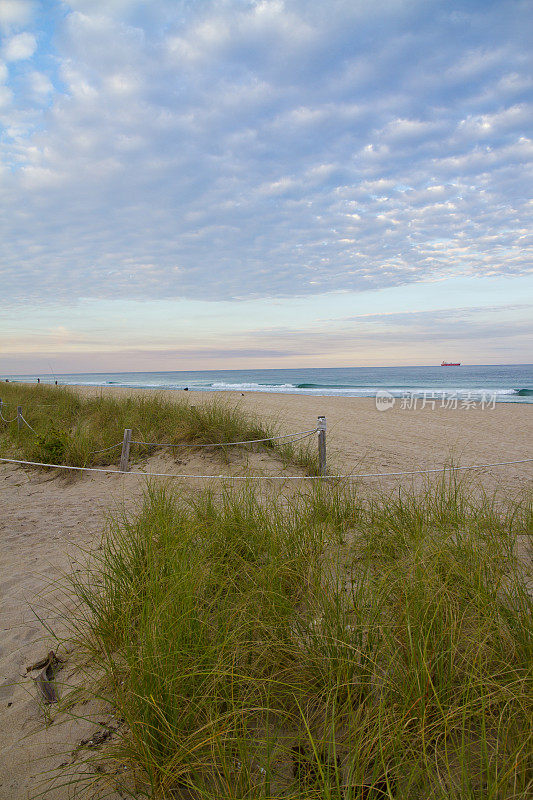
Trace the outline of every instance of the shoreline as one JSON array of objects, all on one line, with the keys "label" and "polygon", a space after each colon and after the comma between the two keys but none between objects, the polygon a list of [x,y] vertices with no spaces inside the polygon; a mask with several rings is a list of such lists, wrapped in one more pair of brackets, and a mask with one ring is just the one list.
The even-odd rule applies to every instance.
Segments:
[{"label": "shoreline", "polygon": [[54,375],[53,370],[6,374],[0,378],[30,384],[39,381],[45,384],[69,385],[81,388],[116,388],[132,390],[181,391],[185,389],[195,392],[235,392],[322,397],[374,397],[378,394],[389,393],[400,399],[408,395],[479,400],[503,402],[533,403],[533,364],[462,365],[455,368],[442,368],[440,361],[431,365],[403,366],[399,364],[388,366],[298,367],[231,369],[189,369],[153,371],[99,370],[89,372],[65,371]]},{"label": "shoreline", "polygon": [[[84,392],[115,391],[138,393],[181,393],[185,392],[193,394],[223,396],[227,395],[244,396],[252,395],[267,396],[275,395],[284,397],[344,399],[353,401],[366,400],[374,401],[381,392],[393,397],[396,403],[403,403],[407,397],[411,396],[420,402],[432,403],[441,404],[446,397],[456,397],[458,405],[464,402],[482,403],[488,405],[533,405],[533,393],[533,389],[493,390],[476,388],[468,389],[464,387],[440,387],[432,389],[424,389],[420,388],[406,389],[379,387],[371,394],[362,394],[354,395],[335,393],[323,393],[300,390],[296,387],[292,390],[286,390],[238,388],[222,388],[218,389],[194,387],[144,386],[128,386],[112,383],[98,384],[76,383],[55,383],[51,380],[32,381],[28,380],[20,381],[11,378],[6,381],[0,379],[0,389],[3,382],[12,384],[54,386],[61,388],[73,389]],[[482,400],[472,395],[485,395],[486,399]],[[526,391],[532,394],[519,394]]]}]

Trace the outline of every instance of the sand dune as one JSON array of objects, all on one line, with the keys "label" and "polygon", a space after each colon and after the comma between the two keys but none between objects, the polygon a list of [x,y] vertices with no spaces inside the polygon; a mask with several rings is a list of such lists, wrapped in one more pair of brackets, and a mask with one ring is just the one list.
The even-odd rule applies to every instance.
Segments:
[{"label": "sand dune", "polygon": [[[63,763],[77,763],[76,744],[102,729],[98,722],[110,722],[110,711],[93,703],[77,710],[74,718],[64,713],[49,724],[54,715],[44,709],[26,667],[57,645],[47,627],[62,634],[64,608],[58,606],[62,594],[56,583],[82,552],[98,546],[107,509],[114,506],[135,507],[144,490],[144,479],[111,475],[85,475],[75,482],[52,474],[0,464],[0,532],[2,543],[2,575],[1,582],[3,621],[0,698],[3,714],[2,748],[0,752],[0,799],[25,800],[40,791],[45,773]],[[493,409],[394,409],[378,413],[373,400],[363,399],[227,393],[224,398],[277,421],[282,434],[314,427],[318,414],[326,414],[328,425],[328,455],[331,467],[347,473],[400,471],[437,467],[452,458],[459,465],[513,460],[531,457],[533,406],[502,404]],[[277,474],[283,467],[269,455],[233,456],[225,463],[217,457],[192,454],[178,464],[166,455],[155,456],[148,464],[150,471],[247,474]],[[532,484],[533,463],[479,470],[473,479],[489,491],[498,489],[511,496]],[[44,796],[56,800],[77,796],[72,788],[56,786]],[[362,488],[392,487],[397,478],[363,482]],[[61,679],[74,684],[81,679],[72,674],[72,664],[68,659]],[[210,394],[189,392],[188,399],[192,404],[204,402]],[[132,390],[114,389],[105,390],[119,395]],[[199,482],[191,481],[184,485],[193,491]]]}]

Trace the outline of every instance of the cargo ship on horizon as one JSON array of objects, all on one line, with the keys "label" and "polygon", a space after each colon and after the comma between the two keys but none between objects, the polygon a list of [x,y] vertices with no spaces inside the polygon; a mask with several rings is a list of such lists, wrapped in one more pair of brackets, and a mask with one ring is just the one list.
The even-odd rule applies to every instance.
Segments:
[{"label": "cargo ship on horizon", "polygon": [[441,364],[441,366],[445,367],[446,366],[459,366],[462,364],[459,362],[447,362],[443,361]]}]

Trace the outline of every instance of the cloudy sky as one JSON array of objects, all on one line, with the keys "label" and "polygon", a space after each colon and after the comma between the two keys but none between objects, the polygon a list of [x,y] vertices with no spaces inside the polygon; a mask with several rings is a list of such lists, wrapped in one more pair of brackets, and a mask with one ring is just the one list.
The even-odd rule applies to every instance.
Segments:
[{"label": "cloudy sky", "polygon": [[533,361],[528,339],[533,299],[531,216],[533,2],[527,0],[67,0],[0,0],[0,372],[74,371],[405,364],[431,364],[450,357],[470,363],[520,363]]}]

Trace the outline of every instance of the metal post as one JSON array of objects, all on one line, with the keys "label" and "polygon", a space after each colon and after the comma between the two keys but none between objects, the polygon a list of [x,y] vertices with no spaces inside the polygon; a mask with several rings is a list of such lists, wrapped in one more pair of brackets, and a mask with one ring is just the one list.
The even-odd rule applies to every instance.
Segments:
[{"label": "metal post", "polygon": [[319,416],[317,421],[318,439],[319,472],[319,475],[324,476],[327,474],[326,459],[326,416]]},{"label": "metal post", "polygon": [[19,432],[23,427],[22,412],[22,406],[20,405],[18,406],[17,407],[17,420],[18,428]]},{"label": "metal post", "polygon": [[128,470],[128,465],[132,433],[132,429],[125,429],[124,433],[120,463],[119,470],[124,472]]}]

